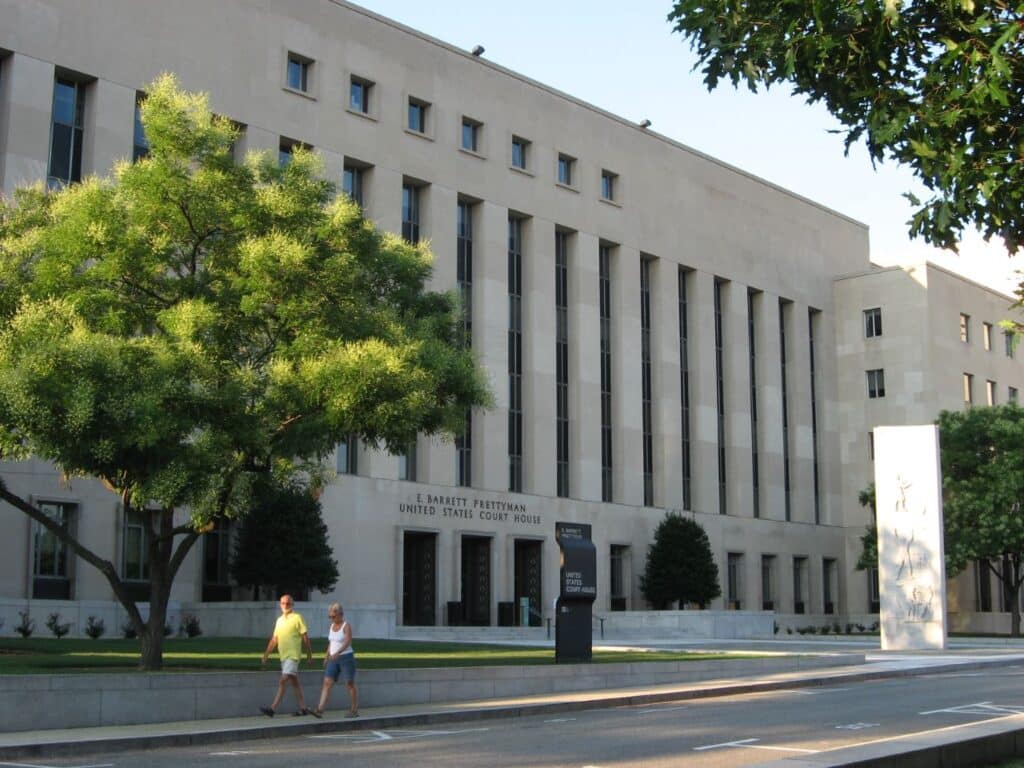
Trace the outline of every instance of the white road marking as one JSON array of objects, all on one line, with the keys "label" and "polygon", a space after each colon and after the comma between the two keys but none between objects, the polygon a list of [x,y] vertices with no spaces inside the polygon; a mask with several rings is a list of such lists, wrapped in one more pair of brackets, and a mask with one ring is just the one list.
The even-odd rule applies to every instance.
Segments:
[{"label": "white road marking", "polygon": [[561,718],[557,719],[551,719],[543,721],[546,723],[562,723],[574,721],[577,719],[575,718]]},{"label": "white road marking", "polygon": [[[12,768],[56,768],[58,767],[41,764],[29,764],[10,762],[0,762],[0,766]],[[110,763],[103,764],[98,764],[74,766],[64,766],[60,768],[113,768],[114,764]]]},{"label": "white road marking", "polygon": [[980,702],[953,707],[919,712],[919,715],[927,715],[943,713],[954,714],[983,715],[1015,715],[1024,713],[1024,706],[1016,705],[997,705],[990,702]]},{"label": "white road marking", "polygon": [[856,723],[835,726],[836,729],[851,730],[860,730],[875,727],[879,727],[880,724],[876,723],[871,723],[860,722]]},{"label": "white road marking", "polygon": [[684,710],[688,708],[687,706],[672,706],[670,707],[650,707],[638,709],[637,714],[657,713],[675,711]]},{"label": "white road marking", "polygon": [[748,748],[775,751],[781,751],[796,752],[808,754],[814,754],[818,751],[800,748],[757,744],[753,742],[760,741],[756,737],[739,740],[694,748],[693,751],[703,751],[722,748]]},{"label": "white road marking", "polygon": [[1001,717],[991,718],[987,720],[973,722],[909,733],[905,733],[861,742],[855,742],[824,749],[821,753],[829,752],[852,747],[861,747],[903,739],[907,739],[950,731],[973,727],[981,723],[996,722],[1007,719],[1019,718],[1018,714]]},{"label": "white road marking", "polygon": [[209,753],[210,756],[240,756],[254,754],[254,752],[250,751],[238,750],[231,751],[213,752]]},{"label": "white road marking", "polygon": [[314,739],[322,739],[343,740],[352,743],[374,743],[402,739],[433,737],[488,731],[490,728],[473,728],[471,729],[418,731],[404,730],[393,730],[389,733],[385,731],[370,731],[369,735],[365,733],[347,734],[318,734],[307,737]]}]

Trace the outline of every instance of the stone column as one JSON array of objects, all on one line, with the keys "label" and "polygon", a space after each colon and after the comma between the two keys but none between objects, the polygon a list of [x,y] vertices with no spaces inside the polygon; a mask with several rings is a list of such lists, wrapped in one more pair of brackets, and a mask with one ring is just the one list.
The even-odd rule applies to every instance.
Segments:
[{"label": "stone column", "polygon": [[763,292],[754,297],[757,398],[758,426],[758,458],[760,493],[760,517],[780,521],[785,519],[783,467],[782,393],[779,324],[779,296]]},{"label": "stone column", "polygon": [[693,484],[691,500],[694,512],[719,513],[718,479],[716,365],[715,356],[714,300],[714,275],[701,271],[691,271],[688,276],[688,288],[690,308],[689,359],[690,384],[691,464],[691,473]]},{"label": "stone column", "polygon": [[568,319],[570,458],[570,497],[600,502],[601,494],[600,368],[598,241],[596,237],[580,232],[569,237],[568,270]]},{"label": "stone column", "polygon": [[748,303],[748,289],[744,283],[728,282],[721,284],[724,381],[726,423],[725,424],[727,471],[726,477],[728,514],[738,517],[753,518],[750,381],[750,357]]},{"label": "stone column", "polygon": [[3,60],[2,100],[0,98],[0,131],[7,132],[2,147],[2,176],[0,188],[5,195],[10,195],[17,187],[45,180],[48,172],[49,146],[54,86],[54,64],[15,53]]},{"label": "stone column", "polygon": [[638,506],[643,504],[643,464],[641,390],[640,254],[636,249],[620,246],[612,249],[610,269],[611,276],[612,392],[613,474],[613,498],[616,502]]},{"label": "stone column", "polygon": [[524,430],[523,491],[551,498],[556,495],[556,455],[555,314],[555,276],[554,257],[555,229],[553,223],[545,219],[533,218],[523,223],[523,372]]},{"label": "stone column", "polygon": [[82,167],[83,178],[88,175],[108,175],[116,161],[132,158],[134,133],[135,90],[106,80],[98,80],[86,86]]},{"label": "stone column", "polygon": [[808,305],[795,301],[790,307],[790,320],[787,326],[787,368],[789,372],[789,421],[791,440],[790,464],[791,478],[792,519],[799,522],[814,523],[813,457],[811,431],[809,340]]},{"label": "stone column", "polygon": [[656,506],[677,509],[683,509],[681,473],[682,452],[681,441],[681,399],[678,264],[664,259],[655,259],[651,265],[651,295],[652,415],[654,439],[654,502]]}]

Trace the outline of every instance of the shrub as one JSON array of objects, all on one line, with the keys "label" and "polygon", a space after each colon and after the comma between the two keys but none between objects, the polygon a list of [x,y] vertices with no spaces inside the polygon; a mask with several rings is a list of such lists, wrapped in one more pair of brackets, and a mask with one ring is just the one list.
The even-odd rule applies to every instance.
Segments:
[{"label": "shrub", "polygon": [[856,628],[859,633],[863,633],[866,631],[866,627],[862,624],[858,623],[857,625],[856,623]]},{"label": "shrub", "polygon": [[71,622],[61,623],[59,613],[55,612],[50,614],[46,622],[47,627],[55,637],[59,639],[68,634],[71,627]]},{"label": "shrub", "polygon": [[34,620],[30,618],[29,612],[19,612],[20,620],[20,624],[14,627],[15,630],[21,637],[26,638],[30,637],[33,633],[35,628]]},{"label": "shrub", "polygon": [[841,634],[841,628],[839,624],[834,622],[831,628],[833,633],[837,635]]},{"label": "shrub", "polygon": [[96,619],[96,617],[90,615],[87,619],[87,623],[84,629],[85,634],[92,639],[98,639],[104,635],[106,630],[104,619]]},{"label": "shrub", "polygon": [[173,633],[173,629],[169,623],[165,623],[163,629],[163,633],[164,637],[170,637]]},{"label": "shrub", "polygon": [[645,571],[641,579],[641,589],[648,602],[657,609],[665,609],[670,603],[678,601],[679,605],[693,602],[702,607],[721,594],[717,569],[706,532],[697,521],[669,512],[654,531],[653,543],[649,546]]},{"label": "shrub", "polygon": [[199,618],[191,614],[187,614],[182,617],[180,631],[189,638],[193,638],[202,634]]},{"label": "shrub", "polygon": [[133,639],[137,637],[137,633],[135,628],[133,624],[129,621],[124,623],[121,627],[122,636],[126,639]]}]

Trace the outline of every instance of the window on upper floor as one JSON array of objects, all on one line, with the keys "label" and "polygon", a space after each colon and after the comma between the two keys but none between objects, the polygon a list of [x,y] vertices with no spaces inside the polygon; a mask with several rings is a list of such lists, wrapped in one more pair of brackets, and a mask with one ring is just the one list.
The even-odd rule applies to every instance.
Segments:
[{"label": "window on upper floor", "polygon": [[960,340],[965,343],[970,343],[970,316],[961,312],[959,321],[960,325]]},{"label": "window on upper floor", "polygon": [[881,309],[877,307],[876,308],[864,309],[863,314],[864,318],[865,338],[872,338],[882,336],[882,318]]},{"label": "window on upper floor", "polygon": [[1013,359],[1015,355],[1016,335],[1010,331],[1004,331],[1004,344],[1005,354],[1007,358]]},{"label": "window on upper floor", "polygon": [[526,171],[528,167],[528,155],[530,142],[522,138],[513,136],[511,146],[511,167]]},{"label": "window on upper floor", "polygon": [[312,76],[313,60],[293,52],[289,52],[287,57],[286,80],[286,86],[290,89],[304,93],[309,93],[312,85]]},{"label": "window on upper floor", "polygon": [[145,94],[137,91],[136,96],[134,114],[133,141],[133,163],[147,156],[150,150],[149,145],[141,119],[141,105],[145,98]]},{"label": "window on upper floor", "polygon": [[468,117],[463,117],[461,124],[461,149],[476,153],[480,152],[480,137],[482,124],[478,121]]},{"label": "window on upper floor", "polygon": [[290,164],[294,151],[300,148],[309,150],[310,147],[297,140],[282,136],[279,141],[279,166],[283,168]]},{"label": "window on upper floor", "polygon": [[371,100],[374,84],[370,81],[360,77],[352,75],[350,79],[349,108],[353,111],[363,114],[369,115],[371,112]]},{"label": "window on upper floor", "polygon": [[997,386],[996,381],[986,380],[986,401],[987,405],[992,406],[996,405],[997,393],[996,394]]},{"label": "window on upper floor", "polygon": [[884,369],[874,369],[866,371],[867,381],[868,399],[874,399],[883,398],[885,394]]},{"label": "window on upper floor", "polygon": [[427,126],[428,114],[430,106],[428,103],[410,96],[408,103],[407,126],[409,131],[416,133],[423,134],[427,134]]},{"label": "window on upper floor", "polygon": [[342,186],[343,192],[361,207],[365,207],[364,197],[365,197],[366,178],[368,174],[368,167],[360,163],[346,159],[343,169],[343,182]]},{"label": "window on upper floor", "polygon": [[1016,404],[1018,401],[1018,388],[1011,386],[1008,387],[1007,398],[1008,402]]},{"label": "window on upper floor", "polygon": [[963,397],[965,404],[969,405],[973,403],[973,375],[965,372],[962,377],[963,387]]},{"label": "window on upper floor", "polygon": [[601,175],[601,199],[608,201],[616,201],[618,175],[608,170],[602,170]]},{"label": "window on upper floor", "polygon": [[993,327],[991,323],[984,322],[982,323],[983,339],[983,347],[986,351],[990,351],[992,348],[992,331]]},{"label": "window on upper floor", "polygon": [[51,188],[80,181],[82,174],[82,161],[86,91],[86,83],[58,75],[55,79],[52,110],[51,141],[48,171],[48,183]]},{"label": "window on upper floor", "polygon": [[558,183],[568,186],[574,186],[575,176],[575,165],[576,161],[573,157],[560,153],[557,160],[557,179]]},{"label": "window on upper floor", "polygon": [[[72,556],[67,545],[45,526],[38,522],[33,522],[33,572],[32,597],[36,599],[59,599],[66,600],[71,598]],[[74,528],[74,517],[77,512],[77,506],[72,503],[50,502],[37,502],[37,508],[66,531]]]}]

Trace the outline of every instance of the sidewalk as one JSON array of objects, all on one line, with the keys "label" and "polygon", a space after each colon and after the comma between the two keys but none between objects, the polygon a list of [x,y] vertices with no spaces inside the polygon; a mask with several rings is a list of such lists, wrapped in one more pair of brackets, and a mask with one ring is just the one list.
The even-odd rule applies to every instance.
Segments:
[{"label": "sidewalk", "polygon": [[[139,725],[28,731],[0,734],[0,761],[177,746],[222,743],[232,741],[358,730],[375,730],[451,722],[556,713],[588,709],[670,702],[762,691],[820,686],[842,681],[858,681],[917,675],[953,668],[969,669],[1024,661],[1024,644],[983,645],[983,640],[976,644],[955,641],[945,652],[897,653],[868,652],[866,664],[788,673],[690,683],[468,701],[452,701],[443,704],[362,708],[358,720],[344,719],[344,710],[326,713],[322,720],[283,713],[273,718],[259,716]],[[763,650],[770,643],[773,651],[801,652],[824,646],[821,642],[781,641],[745,642],[749,650]],[[648,644],[630,643],[630,647],[652,647],[666,643],[654,642]],[[737,650],[736,644],[729,643],[729,650]]]}]

